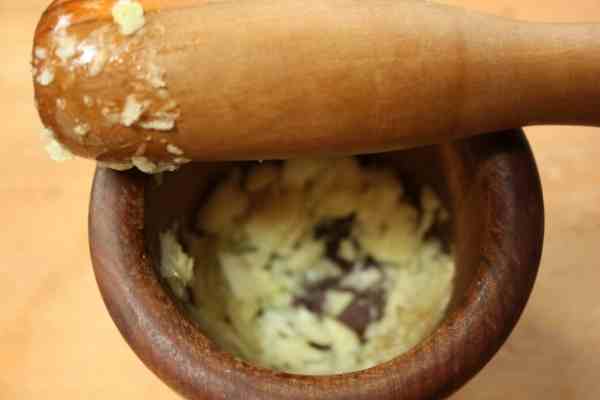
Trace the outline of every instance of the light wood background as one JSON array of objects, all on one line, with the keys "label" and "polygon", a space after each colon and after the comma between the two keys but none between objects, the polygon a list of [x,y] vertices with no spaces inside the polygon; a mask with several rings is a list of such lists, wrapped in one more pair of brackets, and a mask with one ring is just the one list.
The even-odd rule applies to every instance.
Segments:
[{"label": "light wood background", "polygon": [[[91,163],[79,160],[59,165],[50,161],[43,151],[38,135],[41,126],[34,111],[28,62],[33,28],[47,0],[0,0],[0,117],[4,126],[0,156],[0,399],[177,399],[176,395],[145,369],[122,340],[102,304],[91,270],[86,233],[88,199],[93,167]],[[489,366],[455,396],[453,400],[488,399],[561,399],[600,400],[600,227],[600,129],[556,127],[540,127],[527,130],[540,167],[546,199],[547,234],[540,276],[525,314],[507,343]],[[594,0],[446,0],[451,3],[518,18],[551,21],[600,21],[600,1]]]}]

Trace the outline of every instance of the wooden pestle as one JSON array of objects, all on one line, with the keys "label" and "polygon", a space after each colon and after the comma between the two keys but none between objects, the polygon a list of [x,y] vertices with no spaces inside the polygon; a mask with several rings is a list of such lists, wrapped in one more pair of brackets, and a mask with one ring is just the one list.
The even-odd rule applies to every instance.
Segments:
[{"label": "wooden pestle", "polygon": [[481,133],[534,124],[567,124],[600,125],[600,24],[550,24],[519,22],[416,0],[242,0],[233,2],[198,0],[139,0],[144,12],[144,25],[132,34],[122,34],[126,27],[111,15],[115,0],[58,0],[43,15],[36,31],[33,55],[35,92],[41,117],[54,139],[76,154],[125,166],[132,157],[168,168],[192,160],[263,159],[376,152],[447,141]]}]

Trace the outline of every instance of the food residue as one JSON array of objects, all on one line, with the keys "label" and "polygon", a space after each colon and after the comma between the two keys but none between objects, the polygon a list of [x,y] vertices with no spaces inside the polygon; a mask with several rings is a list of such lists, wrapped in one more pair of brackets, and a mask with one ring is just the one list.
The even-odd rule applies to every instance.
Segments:
[{"label": "food residue", "polygon": [[39,74],[36,79],[39,84],[43,86],[47,86],[53,82],[54,78],[54,74],[53,70],[49,67],[45,67]]},{"label": "food residue", "polygon": [[132,125],[139,120],[143,113],[146,107],[144,103],[140,102],[136,99],[135,95],[130,95],[126,98],[120,121],[124,126],[128,127]]},{"label": "food residue", "polygon": [[131,158],[132,165],[144,173],[153,174],[160,173],[166,171],[172,171],[176,170],[178,166],[172,163],[168,162],[154,162],[143,156],[135,156]]},{"label": "food residue", "polygon": [[172,144],[168,144],[166,148],[168,152],[174,155],[183,155],[183,151],[178,147]]},{"label": "food residue", "polygon": [[121,34],[126,35],[130,35],[136,32],[143,27],[145,23],[144,12],[144,8],[139,2],[131,0],[118,0],[114,5],[112,9],[112,16],[114,21],[119,27]]},{"label": "food residue", "polygon": [[[60,15],[48,37],[38,40],[32,55],[32,73],[37,86],[36,97],[53,96],[52,103],[45,102],[42,114],[43,123],[61,133],[52,140],[58,143],[51,145],[53,159],[65,159],[69,157],[55,155],[68,152],[64,143],[59,147],[58,142],[68,138],[84,149],[92,148],[104,166],[114,166],[120,170],[127,166],[134,166],[147,173],[176,170],[179,165],[189,161],[179,147],[171,145],[165,147],[162,155],[153,151],[149,156],[139,149],[131,153],[125,153],[118,148],[118,156],[113,157],[109,149],[97,150],[98,143],[106,143],[105,135],[113,137],[124,131],[123,127],[133,129],[128,133],[145,135],[141,130],[156,131],[173,131],[181,114],[178,104],[169,91],[166,79],[166,73],[160,62],[158,51],[151,46],[144,46],[143,35],[154,37],[157,32],[164,32],[164,27],[159,24],[146,25],[144,6],[136,0],[111,0],[111,13],[113,21],[100,24],[89,30],[71,29],[72,14]],[[103,90],[106,84],[104,78],[108,74],[130,74],[117,90]],[[77,91],[77,96],[73,96],[73,90]]]},{"label": "food residue", "polygon": [[48,143],[44,146],[47,152],[52,160],[60,162],[69,160],[73,158],[73,155],[66,147],[56,140],[54,133],[51,129],[47,128],[43,128],[41,132],[41,139]]},{"label": "food residue", "polygon": [[75,134],[80,136],[84,136],[88,134],[90,130],[90,126],[89,125],[84,123],[85,124],[80,124],[75,126],[74,128],[74,132]]},{"label": "food residue", "polygon": [[380,165],[362,164],[353,158],[328,159],[259,163],[248,169],[233,169],[205,198],[194,222],[180,220],[160,235],[161,251],[160,273],[175,296],[203,332],[222,349],[250,362],[277,370],[305,374],[336,374],[364,369],[394,358],[421,342],[442,320],[453,289],[454,262],[451,253],[431,232],[448,217],[435,193],[428,187],[421,188],[416,200],[404,193],[401,181],[393,171]]}]

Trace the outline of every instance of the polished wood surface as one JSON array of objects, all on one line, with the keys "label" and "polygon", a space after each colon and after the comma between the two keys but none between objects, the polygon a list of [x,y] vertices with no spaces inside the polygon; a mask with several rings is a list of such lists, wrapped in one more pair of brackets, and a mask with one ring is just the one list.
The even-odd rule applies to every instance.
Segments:
[{"label": "polished wood surface", "polygon": [[[81,160],[59,165],[48,160],[42,149],[38,134],[41,127],[35,112],[28,64],[33,29],[46,2],[39,0],[21,1],[0,0],[0,114],[5,125],[4,144],[0,149],[0,193],[2,197],[0,243],[4,259],[0,265],[0,311],[0,399],[46,399],[138,399],[173,400],[179,398],[146,369],[121,338],[103,305],[92,273],[87,242],[87,211],[93,166]],[[600,129],[541,127],[527,130],[541,173],[546,205],[546,240],[539,277],[524,315],[506,344],[493,360],[474,380],[453,396],[452,400],[557,399],[597,400],[600,396],[600,301],[597,295],[599,282],[600,194]],[[524,19],[571,22],[600,21],[600,4],[595,0],[547,0],[541,7],[535,0],[454,0],[452,3]]]},{"label": "polished wood surface", "polygon": [[[600,24],[542,24],[511,20],[419,0],[248,0],[239,2],[195,0],[139,0],[148,10],[144,33],[125,40],[114,28],[97,48],[126,48],[116,57],[111,57],[98,76],[89,77],[88,69],[70,61],[65,64],[54,54],[35,64],[39,71],[51,64],[56,78],[50,85],[36,84],[36,95],[44,123],[73,153],[106,161],[125,162],[141,154],[153,161],[178,161],[166,143],[178,146],[185,158],[195,160],[264,159],[321,154],[346,154],[393,150],[517,127],[552,123],[600,126],[600,84],[597,67],[600,63]],[[163,69],[170,99],[176,101],[178,115],[173,130],[162,132],[134,125],[107,124],[106,105],[111,100],[120,111],[129,95],[149,104],[142,119],[147,118],[165,101],[156,96],[156,89],[136,79],[146,62]],[[42,17],[36,32],[36,45],[50,50],[55,45],[56,31],[64,22],[63,16],[71,15],[69,34],[81,40],[110,20],[111,3],[104,0],[76,0],[55,2]],[[91,130],[84,136],[78,135],[75,128],[84,121]],[[96,99],[96,105],[84,105],[84,94]],[[146,55],[149,49],[155,50],[155,56]],[[159,4],[160,12],[151,12]]]},{"label": "polished wood surface", "polygon": [[[158,237],[176,221],[183,223],[194,219],[198,203],[210,189],[211,164],[197,163],[165,177],[164,182],[158,187],[152,177],[138,173],[121,173],[101,168],[96,171],[90,205],[89,232],[92,262],[102,296],[113,319],[126,340],[144,363],[174,389],[190,400],[372,400],[434,400],[448,395],[460,387],[486,364],[510,334],[528,299],[538,270],[543,240],[544,213],[540,182],[530,149],[521,130],[486,135],[442,146],[428,147],[400,153],[386,153],[369,160],[381,166],[397,169],[407,181],[431,185],[440,193],[451,213],[451,240],[454,244],[456,264],[455,287],[447,316],[437,329],[419,346],[397,358],[368,370],[334,376],[303,376],[286,374],[252,366],[218,350],[177,308],[157,279],[155,269],[161,268]],[[202,264],[196,264],[197,271],[202,271]]]}]

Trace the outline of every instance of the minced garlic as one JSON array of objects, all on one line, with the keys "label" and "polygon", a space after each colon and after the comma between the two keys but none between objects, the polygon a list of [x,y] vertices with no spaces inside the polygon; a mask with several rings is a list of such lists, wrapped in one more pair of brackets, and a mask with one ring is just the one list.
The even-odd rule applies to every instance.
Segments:
[{"label": "minced garlic", "polygon": [[136,99],[135,95],[130,95],[126,98],[120,120],[122,125],[128,127],[132,125],[139,120],[143,113],[145,109],[145,105]]},{"label": "minced garlic", "polygon": [[76,125],[73,130],[75,134],[80,136],[84,136],[88,134],[91,128],[90,128],[89,124],[85,123],[77,125]]},{"label": "minced garlic", "polygon": [[145,129],[153,130],[166,131],[172,130],[175,126],[175,119],[167,119],[162,119],[139,122],[139,126]]},{"label": "minced garlic", "polygon": [[132,164],[141,171],[145,173],[152,174],[160,173],[166,171],[172,171],[177,170],[178,166],[174,164],[166,162],[154,162],[143,156],[135,156],[131,158]]},{"label": "minced garlic", "polygon": [[101,73],[105,66],[109,58],[108,50],[102,48],[98,49],[90,64],[88,69],[88,73],[90,77],[95,77]]},{"label": "minced garlic", "polygon": [[183,155],[183,151],[178,147],[172,144],[168,144],[166,147],[167,152],[174,155],[179,155],[177,156]]},{"label": "minced garlic", "polygon": [[60,162],[69,160],[73,159],[73,154],[63,145],[55,139],[51,139],[45,147],[46,150],[52,160]]},{"label": "minced garlic", "polygon": [[194,275],[194,259],[185,253],[173,232],[166,232],[161,235],[160,239],[162,259],[161,262],[161,274],[170,284],[173,290],[180,298],[185,296],[186,286],[192,282]]},{"label": "minced garlic", "polygon": [[57,140],[55,135],[52,129],[45,127],[41,129],[40,135],[41,139],[46,142],[45,149],[52,160],[60,162],[69,160],[74,157],[72,153],[63,145]]},{"label": "minced garlic", "polygon": [[48,54],[48,53],[47,49],[40,47],[36,47],[34,51],[34,54],[36,58],[40,60],[44,60],[47,58]]},{"label": "minced garlic", "polygon": [[144,26],[145,22],[143,6],[139,2],[131,0],[119,0],[113,5],[112,12],[113,20],[119,27],[121,34],[126,35],[130,35],[136,32]]},{"label": "minced garlic", "polygon": [[47,86],[53,82],[54,80],[54,71],[49,67],[45,67],[39,74],[36,79],[39,84],[43,86]]},{"label": "minced garlic", "polygon": [[192,160],[188,158],[182,157],[175,157],[173,161],[177,164],[183,164],[190,163]]},{"label": "minced garlic", "polygon": [[214,189],[198,213],[196,230],[174,228],[161,235],[162,259],[160,273],[205,334],[225,350],[264,367],[301,374],[334,374],[364,369],[389,360],[416,345],[433,330],[443,317],[451,295],[454,267],[452,256],[444,251],[439,240],[428,235],[443,207],[431,189],[422,188],[420,205],[412,205],[404,194],[401,183],[391,171],[372,166],[362,167],[354,158],[331,160],[291,160],[283,164],[271,163],[258,164],[245,173],[236,169]]},{"label": "minced garlic", "polygon": [[55,35],[55,39],[57,46],[55,53],[63,62],[67,62],[70,59],[76,54],[77,48],[77,40],[74,36],[70,36],[66,35],[64,31],[59,34]]},{"label": "minced garlic", "polygon": [[99,161],[98,160],[97,165],[104,168],[108,168],[119,171],[124,171],[133,168],[133,163],[131,162],[113,162]]}]

